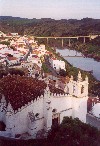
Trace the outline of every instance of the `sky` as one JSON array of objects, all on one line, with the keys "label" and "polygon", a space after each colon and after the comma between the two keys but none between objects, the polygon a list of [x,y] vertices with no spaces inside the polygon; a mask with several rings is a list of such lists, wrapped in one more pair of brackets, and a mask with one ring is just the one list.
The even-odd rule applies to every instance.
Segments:
[{"label": "sky", "polygon": [[93,18],[100,19],[100,0],[0,0],[0,15],[3,16],[12,16],[26,18],[38,18],[36,19],[44,18],[61,19],[80,19],[88,17],[89,18]]}]

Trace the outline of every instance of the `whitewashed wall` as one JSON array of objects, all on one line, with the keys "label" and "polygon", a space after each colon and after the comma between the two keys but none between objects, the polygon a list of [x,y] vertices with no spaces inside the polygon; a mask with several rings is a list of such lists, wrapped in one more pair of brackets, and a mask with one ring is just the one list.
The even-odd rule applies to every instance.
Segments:
[{"label": "whitewashed wall", "polygon": [[72,113],[73,118],[77,118],[76,117],[80,119],[82,122],[86,123],[86,119],[87,109],[87,101],[88,97],[80,98],[73,97],[72,101],[73,99],[73,115]]},{"label": "whitewashed wall", "polygon": [[[43,116],[43,97],[42,98],[38,98],[38,99],[34,101],[36,102],[30,103],[29,104],[25,109],[25,107],[23,107],[20,109],[19,109],[17,113],[9,117],[6,117],[6,125],[8,129],[11,128],[12,128],[13,134],[19,134],[24,133],[28,131],[28,112],[32,112],[33,111],[35,116],[36,113],[39,113],[39,118],[42,118]],[[37,129],[41,129],[41,127],[40,125],[40,128]],[[41,125],[41,123],[39,124]]]},{"label": "whitewashed wall", "polygon": [[[38,97],[37,100],[32,101],[17,111],[14,112],[10,105],[8,109],[8,106],[7,108],[7,113],[0,112],[0,120],[4,120],[4,121],[6,125],[6,130],[9,134],[9,131],[12,135],[13,136],[16,134],[21,134],[27,132],[32,135],[36,135],[36,134],[38,131],[43,129],[48,130],[51,128],[52,124],[52,117],[53,113],[52,110],[54,109],[58,110],[55,112],[59,113],[60,117],[60,124],[62,121],[64,116],[71,116],[74,118],[78,117],[81,121],[86,122],[87,107],[88,91],[88,81],[80,82],[70,81],[68,85],[69,85],[69,94],[62,95],[60,94],[51,94],[48,86],[45,91],[44,97],[42,96]],[[35,116],[38,112],[38,117],[35,117],[35,121],[33,123],[30,119],[29,121],[28,113],[31,112],[33,112]],[[81,94],[81,85],[83,85],[85,86],[84,91],[85,92]],[[75,90],[73,94],[73,91],[73,85],[75,85]],[[3,98],[2,102],[4,102],[6,100]],[[2,105],[1,107],[1,112],[2,110]],[[10,112],[11,110],[11,114]]]}]

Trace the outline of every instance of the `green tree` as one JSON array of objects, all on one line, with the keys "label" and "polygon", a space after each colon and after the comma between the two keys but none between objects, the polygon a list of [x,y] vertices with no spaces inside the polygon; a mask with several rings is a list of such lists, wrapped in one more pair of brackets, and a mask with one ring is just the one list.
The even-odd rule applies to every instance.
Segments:
[{"label": "green tree", "polygon": [[10,46],[10,42],[6,41],[2,41],[1,43],[0,41],[0,44],[3,44],[8,46],[9,44]]},{"label": "green tree", "polygon": [[88,145],[95,146],[99,146],[100,144],[100,130],[99,132],[96,128],[92,127],[89,125],[81,122],[78,118],[72,119],[72,117],[64,117],[64,118],[61,124],[57,127],[52,127],[52,128],[49,132],[48,136],[48,140],[51,141],[52,139],[52,143],[57,145],[58,146],[63,146],[61,145],[66,146],[90,146]]},{"label": "green tree", "polygon": [[66,77],[68,75],[66,71],[64,69],[60,69],[59,74],[61,76]]}]

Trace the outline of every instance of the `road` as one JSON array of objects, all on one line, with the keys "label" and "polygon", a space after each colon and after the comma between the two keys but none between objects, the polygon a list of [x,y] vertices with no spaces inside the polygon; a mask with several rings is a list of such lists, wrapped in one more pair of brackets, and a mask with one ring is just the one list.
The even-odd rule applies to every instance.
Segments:
[{"label": "road", "polygon": [[32,51],[32,49],[31,45],[27,45],[27,46],[29,49],[28,53],[26,54],[22,60],[25,61],[27,61],[28,56],[29,56]]},{"label": "road", "polygon": [[97,118],[90,114],[87,114],[86,117],[86,123],[87,123],[99,129],[100,131],[100,118]]}]

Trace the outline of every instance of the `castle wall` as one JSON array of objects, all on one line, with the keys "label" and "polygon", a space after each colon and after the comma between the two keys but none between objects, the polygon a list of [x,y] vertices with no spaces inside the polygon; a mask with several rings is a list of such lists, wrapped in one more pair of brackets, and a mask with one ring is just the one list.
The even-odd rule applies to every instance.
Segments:
[{"label": "castle wall", "polygon": [[55,109],[57,109],[57,113],[60,113],[60,124],[62,121],[64,116],[71,116],[72,114],[72,97],[71,97],[67,95],[61,96],[63,95],[59,96],[55,96],[51,98],[51,104],[52,110]]},{"label": "castle wall", "polygon": [[72,101],[73,105],[72,106],[73,108],[72,117],[75,118],[77,117],[78,118],[83,122],[86,123],[86,119],[87,109],[87,101],[88,97],[81,98],[73,97],[72,96]]},{"label": "castle wall", "polygon": [[[87,104],[87,98],[89,97],[80,98],[74,97],[70,95],[64,94],[66,95],[58,95],[54,94],[49,95],[45,94],[45,96],[38,97],[37,100],[31,102],[27,105],[23,107],[11,115],[10,116],[6,115],[6,128],[7,132],[11,132],[13,137],[16,134],[21,134],[27,132],[31,135],[35,135],[36,137],[36,133],[41,130],[45,127],[50,129],[52,125],[52,121],[53,109],[56,109],[60,116],[60,124],[62,121],[64,116],[71,116],[74,118],[78,117],[81,121],[86,122]],[[34,113],[34,117],[38,112],[38,116],[37,118],[36,116],[34,121],[29,120],[28,116],[29,112],[33,112]]]},{"label": "castle wall", "polygon": [[34,137],[35,138],[36,138],[36,134],[44,128],[44,117],[40,118],[36,118],[34,122],[30,122],[29,120],[28,127],[28,133]]},{"label": "castle wall", "polygon": [[[37,113],[39,113],[39,118],[43,118],[43,97],[41,98],[39,98],[33,102],[29,103],[28,106],[24,107],[23,107],[20,109],[13,115],[8,118],[7,116],[6,119],[6,124],[8,129],[11,128],[13,129],[11,130],[14,136],[16,134],[21,134],[27,132],[28,130],[29,121],[28,120],[28,112],[32,112],[33,110],[34,115]],[[43,128],[40,120],[37,125],[38,129],[36,130],[39,130]]]},{"label": "castle wall", "polygon": [[[39,97],[33,101],[22,107],[16,111],[13,112],[13,110],[10,104],[7,106],[6,121],[5,120],[6,128],[7,132],[11,132],[13,136],[16,134],[21,134],[27,132],[34,137],[36,136],[36,132],[37,134],[40,130],[44,129],[47,131],[51,128],[52,124],[52,119],[56,117],[57,119],[59,115],[59,123],[61,123],[63,119],[63,117],[67,116],[71,116],[74,118],[78,118],[82,121],[86,123],[87,106],[88,92],[88,81],[86,77],[85,81],[83,81],[81,79],[80,74],[79,72],[79,77],[78,81],[73,81],[72,77],[71,80],[68,84],[69,90],[69,94],[62,95],[60,94],[56,94],[50,93],[49,87],[47,86],[44,92],[44,97],[42,96]],[[1,115],[1,119],[3,119],[2,114]],[[2,102],[3,104],[3,99]],[[5,115],[4,113],[3,116]]]}]

